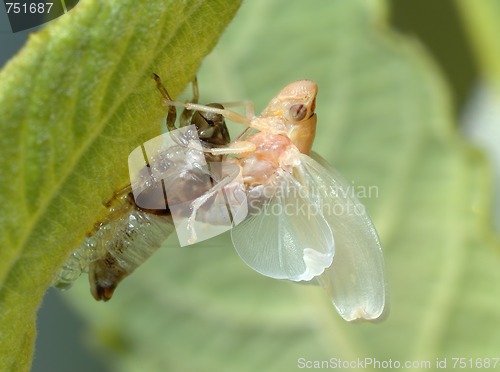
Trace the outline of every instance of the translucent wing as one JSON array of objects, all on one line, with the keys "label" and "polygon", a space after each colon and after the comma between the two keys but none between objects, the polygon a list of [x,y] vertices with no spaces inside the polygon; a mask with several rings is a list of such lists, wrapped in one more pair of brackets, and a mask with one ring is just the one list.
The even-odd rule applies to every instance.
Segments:
[{"label": "translucent wing", "polygon": [[309,280],[323,272],[325,268],[331,265],[334,252],[334,245],[332,233],[328,224],[322,215],[317,202],[308,196],[308,191],[286,171],[278,169],[277,176],[271,184],[256,188],[252,191],[259,193],[258,198],[249,194],[249,207],[250,215],[241,223],[230,230],[234,247],[245,263],[258,272],[269,277],[296,281]]},{"label": "translucent wing", "polygon": [[317,154],[313,154],[316,161],[305,155],[301,155],[301,168],[303,180],[306,184],[314,184],[314,189],[321,201],[323,214],[333,233],[335,241],[336,250],[332,265],[318,278],[319,282],[327,291],[331,297],[334,305],[339,313],[345,320],[350,321],[362,318],[369,320],[380,318],[384,310],[386,299],[386,283],[384,275],[384,262],[380,242],[374,226],[364,207],[355,196],[349,184]]}]

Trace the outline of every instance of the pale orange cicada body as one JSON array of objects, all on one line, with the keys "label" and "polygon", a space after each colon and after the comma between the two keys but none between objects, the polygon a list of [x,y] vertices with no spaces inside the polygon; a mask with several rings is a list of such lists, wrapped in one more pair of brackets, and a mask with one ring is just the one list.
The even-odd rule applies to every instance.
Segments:
[{"label": "pale orange cicada body", "polygon": [[311,152],[316,129],[316,116],[315,112],[317,84],[310,80],[300,80],[289,84],[278,93],[259,116],[253,114],[253,106],[247,102],[242,102],[246,107],[246,116],[224,109],[218,109],[190,103],[166,102],[170,104],[221,115],[230,120],[248,127],[238,139],[226,148],[207,149],[210,153],[225,156],[225,162],[238,167],[239,172],[224,175],[220,183],[192,202],[192,212],[187,221],[187,229],[191,232],[191,242],[197,241],[197,230],[193,222],[200,218],[197,209],[217,193],[233,194],[237,192],[246,194],[247,200],[246,216],[235,222],[231,232],[233,245],[244,262],[253,269],[267,277],[297,281],[317,281],[326,289],[340,315],[348,322],[359,319],[374,320],[380,318],[386,307],[386,284],[382,251],[376,230],[364,207],[355,196],[348,192],[349,184],[319,156]]}]

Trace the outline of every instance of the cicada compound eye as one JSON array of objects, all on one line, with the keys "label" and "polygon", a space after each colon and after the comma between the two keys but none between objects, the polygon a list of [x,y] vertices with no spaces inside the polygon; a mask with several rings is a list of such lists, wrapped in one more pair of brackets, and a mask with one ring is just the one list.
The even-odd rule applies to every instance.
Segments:
[{"label": "cicada compound eye", "polygon": [[303,104],[295,104],[291,106],[290,106],[289,110],[290,118],[294,121],[301,121],[306,117],[307,113],[307,106]]}]

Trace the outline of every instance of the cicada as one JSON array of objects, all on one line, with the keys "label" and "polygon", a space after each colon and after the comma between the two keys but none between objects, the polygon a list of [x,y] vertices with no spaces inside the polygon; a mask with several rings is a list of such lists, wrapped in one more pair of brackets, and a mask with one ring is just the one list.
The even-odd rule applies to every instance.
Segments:
[{"label": "cicada", "polygon": [[[134,185],[129,185],[116,193],[114,197],[106,203],[108,210],[108,217],[97,224],[95,228],[76,250],[72,253],[55,278],[54,285],[60,288],[67,288],[84,272],[88,272],[91,292],[96,300],[109,300],[118,284],[129,275],[155,252],[175,229],[169,208],[148,208],[143,205],[160,204],[168,205],[167,201],[154,199],[163,194],[157,190],[158,185],[151,177],[151,170],[167,167],[161,158],[152,158],[150,162],[140,170]],[[200,187],[199,178],[210,176],[207,170],[192,165],[199,163],[201,158],[212,163],[221,160],[221,156],[212,154],[187,147],[181,142],[192,140],[199,140],[204,148],[214,148],[229,145],[231,140],[223,116],[216,113],[196,111],[185,109],[180,116],[180,128],[186,128],[176,138],[179,144],[168,149],[167,157],[175,164],[175,175],[174,179],[176,191],[170,198],[185,198],[184,193],[199,195],[208,190]],[[175,132],[176,111],[175,106],[170,106],[166,121],[167,131]],[[155,73],[154,77],[158,88],[165,100],[170,100],[170,96]],[[198,88],[196,78],[193,82],[193,103],[198,101]],[[206,107],[224,109],[221,104],[211,104]],[[142,190],[134,196],[134,191]]]},{"label": "cicada", "polygon": [[167,104],[201,112],[219,115],[248,127],[237,140],[227,147],[207,149],[212,155],[224,155],[223,162],[237,168],[239,172],[223,175],[219,183],[192,202],[191,214],[186,217],[186,228],[190,233],[192,242],[197,241],[197,229],[194,223],[200,219],[210,219],[206,214],[202,217],[198,214],[205,203],[217,194],[224,193],[227,199],[238,199],[237,194],[245,193],[247,206],[245,217],[231,229],[232,243],[240,257],[249,267],[268,277],[299,282],[317,281],[325,288],[339,314],[347,321],[360,319],[373,320],[381,317],[386,306],[386,285],[382,248],[375,228],[363,205],[349,190],[349,185],[337,171],[318,155],[311,151],[316,129],[317,118],[315,110],[318,87],[312,80],[300,80],[289,84],[276,95],[260,115],[254,115],[252,103],[244,102],[247,111],[245,116],[231,110],[205,106],[193,103],[181,103],[168,100]]}]

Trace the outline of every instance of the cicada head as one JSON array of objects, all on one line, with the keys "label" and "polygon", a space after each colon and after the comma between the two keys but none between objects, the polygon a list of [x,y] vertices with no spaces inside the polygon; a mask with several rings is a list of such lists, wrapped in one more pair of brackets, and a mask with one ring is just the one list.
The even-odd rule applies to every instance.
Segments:
[{"label": "cicada head", "polygon": [[269,121],[270,123],[279,122],[283,127],[285,134],[289,137],[300,152],[307,154],[310,152],[314,139],[316,127],[316,116],[315,111],[316,101],[316,97],[318,89],[317,84],[311,80],[300,80],[289,84],[280,91],[271,101],[263,112],[261,117],[265,118],[274,119]]}]

